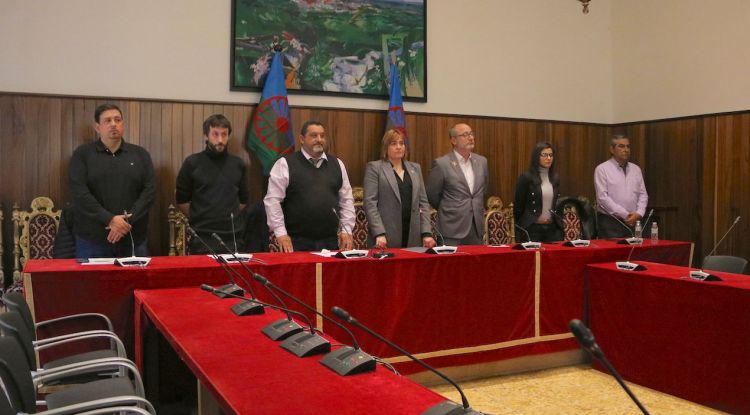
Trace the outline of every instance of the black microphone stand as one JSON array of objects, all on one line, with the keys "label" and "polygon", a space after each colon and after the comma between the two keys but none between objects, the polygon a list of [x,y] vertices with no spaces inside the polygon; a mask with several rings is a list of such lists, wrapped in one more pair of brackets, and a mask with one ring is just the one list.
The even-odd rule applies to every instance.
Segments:
[{"label": "black microphone stand", "polygon": [[650,414],[626,384],[621,376],[611,364],[608,360],[595,340],[592,332],[584,323],[577,319],[572,319],[569,324],[569,328],[575,336],[580,345],[595,358],[599,359],[609,372],[616,380],[642,412],[646,415]]},{"label": "black microphone stand", "polygon": [[483,414],[480,412],[476,412],[471,408],[465,395],[461,388],[452,380],[448,376],[421,360],[417,358],[410,353],[358,321],[345,310],[335,305],[331,310],[332,313],[344,321],[358,327],[382,342],[406,356],[426,369],[434,373],[453,386],[459,392],[462,402],[462,406],[450,401],[444,401],[427,409],[422,415],[448,415],[471,414]]},{"label": "black microphone stand", "polygon": [[[329,353],[319,361],[320,363],[339,374],[344,376],[373,371],[375,370],[376,362],[374,358],[361,350],[357,341],[352,332],[340,323],[321,313],[301,300],[275,285],[259,274],[254,274],[253,278],[270,289],[277,290],[284,295],[308,310],[337,326],[346,332],[350,337],[352,341],[352,346],[343,346],[334,351]],[[290,337],[282,343],[282,347],[291,352],[299,356],[299,340],[294,338],[300,334]],[[304,341],[307,339],[300,339]]]}]

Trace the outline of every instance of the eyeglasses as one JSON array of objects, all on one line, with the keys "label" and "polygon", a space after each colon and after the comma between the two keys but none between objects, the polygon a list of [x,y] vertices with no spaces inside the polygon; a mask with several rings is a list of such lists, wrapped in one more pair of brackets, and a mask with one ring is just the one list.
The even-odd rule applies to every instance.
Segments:
[{"label": "eyeglasses", "polygon": [[540,158],[547,158],[552,159],[554,157],[553,153],[540,153]]},{"label": "eyeglasses", "polygon": [[461,138],[475,137],[475,133],[473,131],[469,131],[461,134],[458,134],[454,137],[463,137]]}]

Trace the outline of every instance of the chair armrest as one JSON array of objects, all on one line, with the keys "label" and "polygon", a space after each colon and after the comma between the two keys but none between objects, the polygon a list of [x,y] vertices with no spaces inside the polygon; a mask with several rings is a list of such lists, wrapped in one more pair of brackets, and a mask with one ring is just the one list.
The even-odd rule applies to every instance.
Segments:
[{"label": "chair armrest", "polygon": [[76,404],[54,409],[38,412],[35,414],[42,415],[61,415],[90,413],[85,411],[97,411],[91,414],[110,413],[108,412],[99,412],[99,410],[110,408],[120,407],[124,405],[136,405],[141,408],[146,409],[144,413],[156,415],[156,411],[151,403],[145,399],[137,396],[120,396],[116,397],[106,398]]},{"label": "chair armrest", "polygon": [[107,338],[115,345],[111,349],[116,351],[119,357],[127,357],[124,345],[120,339],[113,333],[105,331],[96,331],[84,332],[55,337],[55,338],[41,340],[33,343],[35,351],[39,351],[64,344],[86,340],[101,338]]},{"label": "chair armrest", "polygon": [[65,379],[65,378],[82,374],[94,373],[102,369],[107,370],[115,366],[128,371],[132,373],[136,396],[145,397],[145,393],[141,376],[134,363],[126,359],[118,358],[109,358],[107,359],[97,359],[84,363],[78,363],[64,366],[36,373],[33,379],[36,386],[38,387],[43,385],[47,382]]},{"label": "chair armrest", "polygon": [[109,331],[113,331],[113,326],[110,319],[106,315],[99,313],[80,313],[51,319],[42,321],[35,324],[35,328],[38,329],[41,327],[60,322],[86,318],[98,318],[104,321],[107,326]]}]

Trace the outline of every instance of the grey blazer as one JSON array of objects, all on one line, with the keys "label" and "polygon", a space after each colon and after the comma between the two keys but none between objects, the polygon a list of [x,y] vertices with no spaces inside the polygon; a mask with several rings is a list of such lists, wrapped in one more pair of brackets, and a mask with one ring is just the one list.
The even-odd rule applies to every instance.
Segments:
[{"label": "grey blazer", "polygon": [[487,158],[473,153],[470,158],[474,175],[474,186],[473,193],[470,189],[453,150],[447,154],[434,160],[428,178],[426,188],[430,204],[438,210],[438,228],[445,238],[462,239],[468,235],[471,228],[473,218],[476,231],[480,238],[484,235],[484,200],[489,178]]},{"label": "grey blazer", "polygon": [[[365,170],[363,206],[367,217],[369,228],[368,245],[373,246],[376,235],[385,234],[388,247],[402,247],[402,237],[401,201],[397,182],[391,164],[387,161],[377,160],[368,163]],[[408,242],[407,246],[422,246],[422,233],[431,233],[431,227],[429,219],[429,207],[420,165],[404,160],[404,167],[412,180],[412,207]],[[422,208],[423,214],[419,215]]]}]

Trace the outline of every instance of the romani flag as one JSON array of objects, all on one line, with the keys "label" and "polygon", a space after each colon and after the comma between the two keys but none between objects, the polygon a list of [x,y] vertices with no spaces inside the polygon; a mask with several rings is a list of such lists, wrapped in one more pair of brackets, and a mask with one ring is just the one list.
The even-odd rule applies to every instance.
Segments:
[{"label": "romani flag", "polygon": [[400,82],[398,75],[397,65],[396,65],[395,61],[390,64],[390,78],[389,93],[390,97],[387,118],[386,130],[395,129],[401,132],[406,142],[407,134],[405,127],[405,120],[402,96]]},{"label": "romani flag", "polygon": [[268,176],[273,165],[282,155],[294,152],[294,135],[292,129],[282,61],[283,57],[280,51],[275,51],[270,68],[264,84],[260,101],[252,116],[247,142],[248,148],[254,152],[262,164],[264,176]]}]

